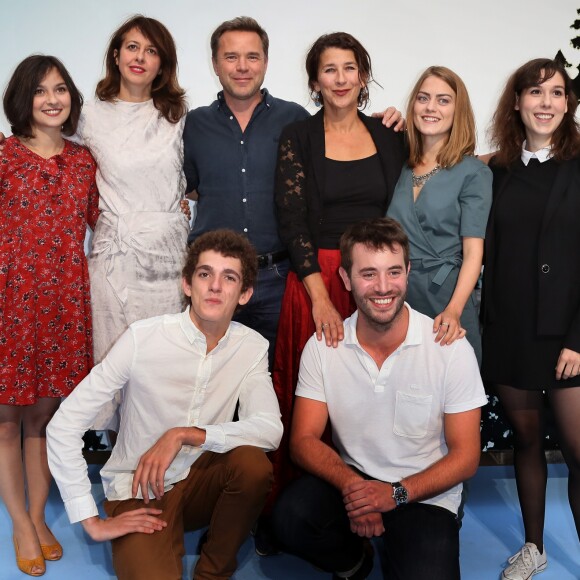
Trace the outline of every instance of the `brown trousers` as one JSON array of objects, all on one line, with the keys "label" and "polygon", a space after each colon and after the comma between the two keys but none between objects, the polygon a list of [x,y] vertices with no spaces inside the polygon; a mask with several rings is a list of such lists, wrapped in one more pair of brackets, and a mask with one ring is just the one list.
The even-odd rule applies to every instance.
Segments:
[{"label": "brown trousers", "polygon": [[[223,454],[204,452],[192,466],[186,479],[178,483],[159,500],[152,500],[147,506],[164,510],[159,517],[168,522],[167,527],[152,534],[133,533],[112,541],[113,563],[117,576],[121,580],[182,580],[184,548],[184,532],[209,526],[207,540],[204,544],[193,575],[194,580],[223,580],[231,577],[237,568],[237,552],[248,536],[255,521],[260,513],[272,485],[272,467],[264,452],[256,447],[242,446]],[[105,501],[104,506],[109,518],[127,511],[144,507],[143,501],[139,499]]]}]

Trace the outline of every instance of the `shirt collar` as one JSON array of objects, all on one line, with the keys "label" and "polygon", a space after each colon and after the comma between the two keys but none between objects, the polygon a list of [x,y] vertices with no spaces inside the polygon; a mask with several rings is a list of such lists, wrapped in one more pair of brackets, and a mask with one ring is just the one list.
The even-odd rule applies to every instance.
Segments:
[{"label": "shirt collar", "polygon": [[521,159],[526,167],[531,159],[536,158],[541,164],[548,160],[552,157],[552,146],[550,145],[532,153],[526,149],[527,141],[524,141],[522,148]]},{"label": "shirt collar", "polygon": [[193,344],[197,340],[201,340],[205,341],[205,336],[196,326],[191,319],[190,314],[190,306],[188,306],[185,311],[181,313],[180,325],[182,330],[186,336],[189,342]]},{"label": "shirt collar", "polygon": [[[405,339],[399,348],[403,348],[409,346],[414,346],[422,344],[422,329],[420,319],[418,313],[414,310],[405,301],[404,305],[407,309],[409,313],[409,323]],[[356,332],[356,326],[359,313],[357,309],[353,315],[345,321],[345,332],[344,343],[355,345],[362,349],[358,340]]]},{"label": "shirt collar", "polygon": [[401,347],[422,345],[423,337],[422,326],[419,313],[411,308],[409,304],[405,302],[405,306],[409,313],[409,324],[406,337]]},{"label": "shirt collar", "polygon": [[[206,337],[197,327],[193,322],[190,316],[190,306],[188,306],[185,311],[181,313],[180,324],[182,330],[191,344],[192,344],[196,341],[203,341],[204,345],[206,342]],[[231,322],[225,334],[218,342],[218,344],[226,340],[229,335],[232,328],[232,324]]]}]

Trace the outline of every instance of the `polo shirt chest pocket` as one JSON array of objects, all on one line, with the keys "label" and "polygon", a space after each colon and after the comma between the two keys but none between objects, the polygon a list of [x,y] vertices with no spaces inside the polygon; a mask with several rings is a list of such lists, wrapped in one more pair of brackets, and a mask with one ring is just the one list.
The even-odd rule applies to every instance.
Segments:
[{"label": "polo shirt chest pocket", "polygon": [[411,438],[421,438],[427,436],[430,419],[433,395],[415,395],[400,391],[397,391],[395,409],[393,431],[396,435]]}]

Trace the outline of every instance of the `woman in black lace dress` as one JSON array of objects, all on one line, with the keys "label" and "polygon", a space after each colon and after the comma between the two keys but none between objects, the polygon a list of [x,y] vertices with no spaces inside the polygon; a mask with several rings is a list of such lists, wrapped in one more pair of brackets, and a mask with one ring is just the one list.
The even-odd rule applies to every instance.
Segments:
[{"label": "woman in black lace dress", "polygon": [[311,118],[286,127],[280,138],[276,186],[276,199],[281,239],[287,244],[293,269],[288,278],[278,330],[273,379],[280,404],[285,431],[285,436],[275,461],[277,484],[281,485],[291,477],[292,469],[286,452],[291,416],[293,396],[297,381],[300,356],[307,340],[316,332],[317,338],[335,347],[343,337],[343,319],[354,312],[354,305],[338,274],[340,262],[339,244],[340,236],[350,224],[365,218],[384,216],[405,159],[402,135],[384,127],[379,119],[364,116],[360,111],[368,102],[368,85],[372,78],[371,59],[364,47],[348,33],[335,33],[319,37],[307,55],[306,66],[312,98],[321,106],[321,110]]},{"label": "woman in black lace dress", "polygon": [[580,134],[575,115],[578,102],[567,73],[559,62],[537,58],[520,67],[509,79],[494,116],[492,135],[499,152],[491,160],[494,199],[486,236],[486,260],[482,308],[484,325],[482,374],[485,380],[494,385],[514,431],[514,466],[525,532],[525,545],[510,560],[501,577],[507,580],[527,579],[546,568],[547,562],[543,544],[543,535],[547,471],[543,445],[544,413],[543,396],[547,394],[559,429],[562,449],[569,471],[569,499],[577,529],[580,534],[580,325]]}]

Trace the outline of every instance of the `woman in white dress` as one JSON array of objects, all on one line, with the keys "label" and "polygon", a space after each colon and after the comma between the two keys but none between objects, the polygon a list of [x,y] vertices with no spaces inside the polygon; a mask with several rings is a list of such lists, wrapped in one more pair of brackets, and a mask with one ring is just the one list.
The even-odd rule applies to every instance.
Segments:
[{"label": "woman in white dress", "polygon": [[182,302],[179,281],[188,230],[188,221],[180,210],[180,202],[186,189],[183,172],[182,137],[184,118],[187,109],[183,90],[178,86],[176,74],[177,62],[174,41],[165,26],[153,19],[137,15],[125,23],[113,34],[106,54],[106,75],[97,86],[97,100],[84,106],[78,133],[83,142],[90,150],[98,164],[97,180],[100,196],[100,215],[94,234],[89,262],[96,362],[100,361],[129,324],[140,319],[181,310]]},{"label": "woman in white dress", "polygon": [[[189,228],[188,219],[180,210],[180,202],[185,192],[182,137],[186,108],[185,94],[177,82],[177,59],[174,41],[168,30],[157,20],[138,15],[129,20],[113,33],[106,55],[106,76],[96,85],[97,100],[84,106],[78,130],[80,139],[90,150],[98,165],[96,178],[100,196],[100,214],[93,237],[89,265],[94,336],[94,361],[100,362],[114,343],[133,321],[179,310],[183,308],[180,276]],[[111,414],[108,410],[94,426],[105,427]]]}]

